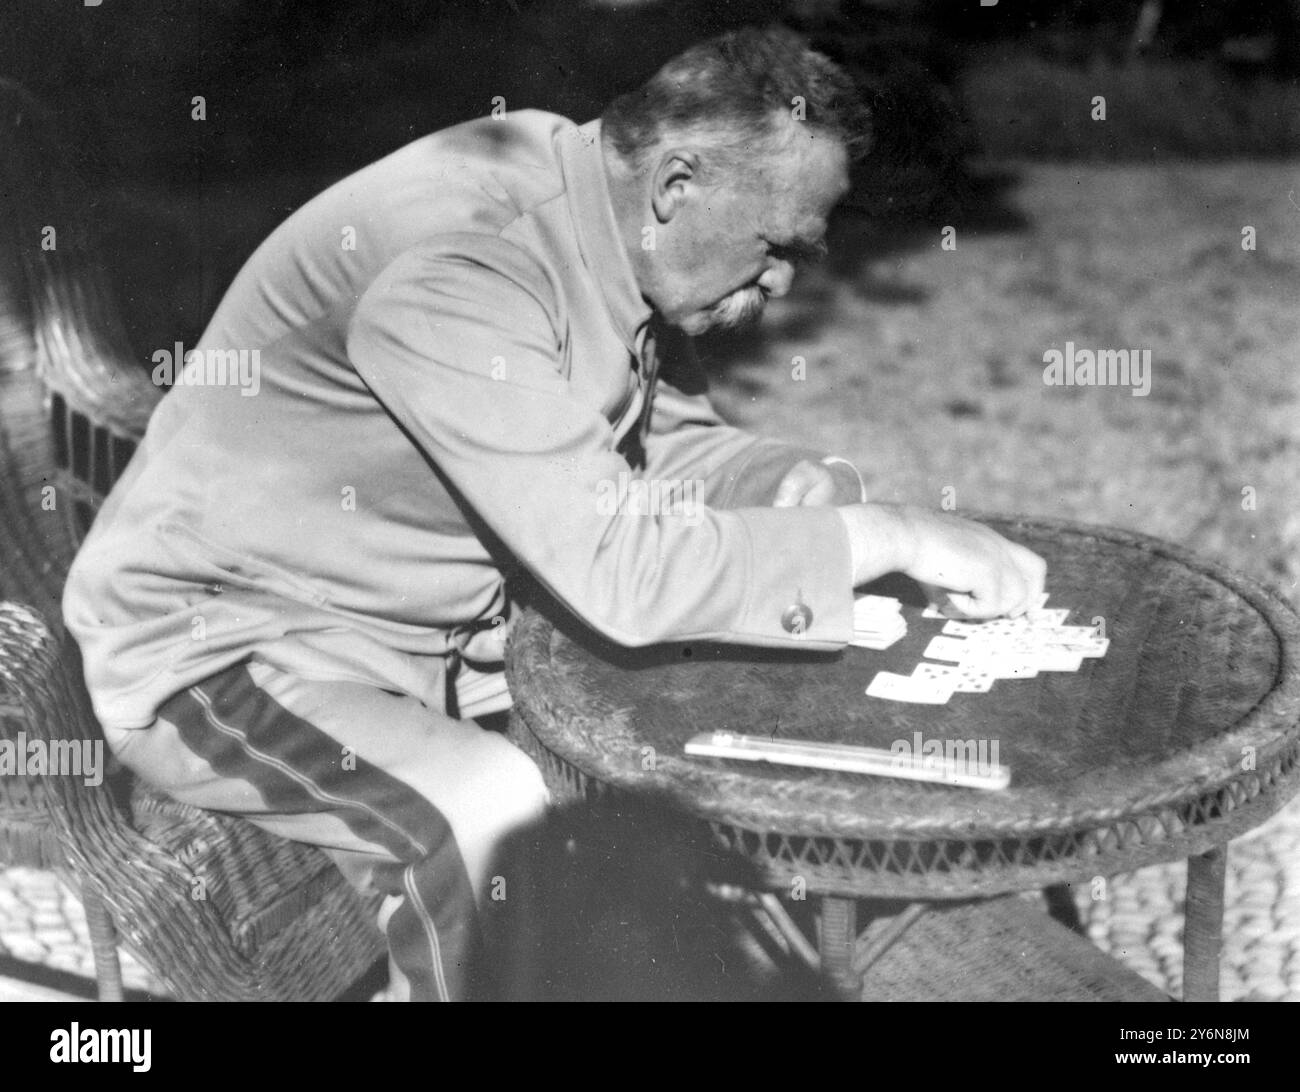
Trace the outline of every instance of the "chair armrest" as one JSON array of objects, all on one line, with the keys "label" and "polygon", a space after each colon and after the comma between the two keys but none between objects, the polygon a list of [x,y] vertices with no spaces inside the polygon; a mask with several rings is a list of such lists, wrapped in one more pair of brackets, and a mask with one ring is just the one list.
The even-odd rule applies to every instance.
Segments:
[{"label": "chair armrest", "polygon": [[62,631],[55,631],[37,610],[19,602],[0,602],[0,698],[13,714],[7,722],[18,726],[16,739],[11,732],[9,741],[26,752],[23,761],[29,776],[40,777],[62,836],[74,822],[124,827],[125,813],[112,796],[106,774],[111,758],[80,679],[80,661],[74,641]]},{"label": "chair armrest", "polygon": [[[285,1000],[335,997],[384,950],[373,916],[378,907],[358,897],[319,849],[285,841],[233,817],[206,813],[169,801],[127,777],[106,777],[100,785],[86,785],[83,778],[54,772],[40,779],[46,803],[63,855],[80,882],[105,903],[126,945],[180,997],[199,1000],[247,1000],[250,995]],[[44,746],[99,745],[105,764],[110,758],[81,678],[81,659],[72,638],[56,636],[39,612],[19,602],[0,602],[0,701],[19,715],[1,718]]]}]

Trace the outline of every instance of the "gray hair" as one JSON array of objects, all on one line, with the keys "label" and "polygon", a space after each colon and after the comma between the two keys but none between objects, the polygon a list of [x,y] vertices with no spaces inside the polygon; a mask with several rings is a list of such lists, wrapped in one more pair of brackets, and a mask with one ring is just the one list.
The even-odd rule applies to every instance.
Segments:
[{"label": "gray hair", "polygon": [[871,142],[871,113],[850,77],[827,57],[812,50],[801,36],[781,26],[765,28],[745,27],[699,43],[670,60],[640,88],[616,98],[602,114],[602,131],[623,160],[634,167],[643,167],[648,156],[666,139],[675,135],[697,138],[713,151],[707,168],[720,173],[740,172],[759,156],[776,152],[791,135],[790,123],[797,119],[841,143],[852,161],[863,158]]}]

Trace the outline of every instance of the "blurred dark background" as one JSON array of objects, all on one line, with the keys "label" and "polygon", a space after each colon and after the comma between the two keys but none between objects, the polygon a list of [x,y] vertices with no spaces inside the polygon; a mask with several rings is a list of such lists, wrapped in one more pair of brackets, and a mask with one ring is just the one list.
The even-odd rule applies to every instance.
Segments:
[{"label": "blurred dark background", "polygon": [[[984,9],[977,0],[413,0],[339,0],[309,4],[286,0],[208,0],[198,5],[159,0],[103,0],[97,5],[9,0],[0,37],[0,70],[59,109],[75,139],[100,146],[99,167],[107,177],[183,184],[285,171],[346,171],[432,129],[489,112],[492,96],[503,95],[511,108],[538,107],[583,120],[598,113],[608,98],[632,88],[688,43],[738,24],[784,20],[811,33],[820,48],[851,64],[864,83],[885,96],[935,96],[935,84],[954,92],[964,71],[1015,55],[1068,69],[1122,63],[1136,55],[1213,68],[1248,103],[1252,80],[1295,78],[1300,64],[1300,4],[1295,0],[1223,0],[1195,3],[1144,3],[1140,0],[1005,0]],[[1019,150],[1032,155],[1061,149],[1046,134],[1027,133]],[[207,125],[190,121],[190,99],[207,97]],[[1137,41],[1144,9],[1159,16],[1144,45]],[[936,119],[933,111],[910,118],[918,128]]]},{"label": "blurred dark background", "polygon": [[[1006,180],[974,167],[981,159],[1129,159],[1295,155],[1300,148],[1300,99],[1297,94],[1300,0],[1163,4],[1149,0],[1003,0],[989,8],[974,0],[419,0],[344,0],[307,4],[284,0],[104,0],[96,5],[7,0],[0,37],[0,75],[23,84],[54,110],[89,186],[88,201],[135,340],[147,346],[196,337],[239,264],[280,220],[327,184],[428,131],[488,112],[496,95],[511,109],[537,106],[584,121],[692,41],[738,24],[786,20],[852,69],[877,107],[879,149],[858,178],[850,206],[893,246],[906,246],[907,225],[977,218],[987,225],[1016,224],[999,196]],[[1103,128],[1092,123],[1085,104],[1106,94],[1111,117]],[[205,99],[206,121],[191,120],[195,95]]]}]

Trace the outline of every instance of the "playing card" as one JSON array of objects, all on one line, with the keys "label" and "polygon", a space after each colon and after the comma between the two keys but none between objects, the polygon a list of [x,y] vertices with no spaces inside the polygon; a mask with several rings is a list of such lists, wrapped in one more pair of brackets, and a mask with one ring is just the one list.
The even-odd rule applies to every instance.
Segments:
[{"label": "playing card", "polygon": [[1079,653],[1086,657],[1097,657],[1104,656],[1109,646],[1109,639],[1097,637],[1095,628],[1083,626],[1058,626],[1040,631],[1039,635],[1044,643]]},{"label": "playing card", "polygon": [[857,634],[848,642],[851,646],[870,649],[878,651],[886,649],[895,643],[905,635],[905,631],[894,635]]},{"label": "playing card", "polygon": [[878,623],[861,621],[854,621],[854,631],[859,634],[894,633],[901,633],[906,632],[906,624],[900,616],[892,620]]},{"label": "playing card", "polygon": [[1023,617],[1018,619],[1006,618],[994,618],[976,624],[980,627],[974,636],[997,637],[1014,637],[1027,635],[1032,630],[1029,621]]},{"label": "playing card", "polygon": [[1080,670],[1083,657],[1081,653],[1075,652],[1056,646],[1047,645],[1038,649],[1035,655],[1035,662],[1039,671],[1061,671],[1072,672]]},{"label": "playing card", "polygon": [[996,679],[1020,679],[1036,677],[1039,672],[1036,662],[1028,659],[992,658],[982,664],[986,671]]},{"label": "playing card", "polygon": [[1038,674],[1037,657],[1033,651],[989,647],[973,652],[972,656],[962,661],[962,666],[984,671],[999,679],[1033,678]]},{"label": "playing card", "polygon": [[952,686],[940,683],[935,680],[920,679],[888,672],[878,672],[864,692],[869,696],[903,702],[926,704],[946,704],[953,691]]},{"label": "playing card", "polygon": [[969,657],[972,652],[971,642],[960,638],[940,635],[933,638],[924,650],[924,655],[933,659],[954,662],[959,662]]},{"label": "playing card", "polygon": [[920,662],[915,669],[911,677],[916,679],[950,686],[954,685],[958,672],[958,667]]},{"label": "playing card", "polygon": [[906,634],[907,630],[906,623],[901,615],[896,613],[890,619],[883,619],[877,622],[868,622],[855,618],[853,637],[849,643],[855,646],[879,650],[887,648]]},{"label": "playing card", "polygon": [[1026,616],[1034,627],[1048,626],[1062,626],[1071,611],[1067,608],[1055,608],[1051,609],[1042,609],[1029,612]]},{"label": "playing card", "polygon": [[861,611],[887,613],[896,613],[902,608],[899,600],[895,598],[868,594],[856,597],[854,604],[855,614]]},{"label": "playing card", "polygon": [[949,620],[943,627],[941,632],[945,635],[963,637],[976,637],[980,638],[1005,637],[1028,634],[1031,628],[1026,619],[995,618],[985,621],[972,622],[957,620]]},{"label": "playing card", "polygon": [[892,597],[864,595],[855,599],[853,610],[854,634],[850,644],[879,651],[887,648],[907,633],[907,625],[902,615],[900,601]]},{"label": "playing card", "polygon": [[954,692],[966,692],[971,693],[986,692],[991,690],[996,678],[991,672],[976,665],[968,663],[957,666],[954,682]]},{"label": "playing card", "polygon": [[1058,625],[1051,628],[1053,637],[1063,640],[1070,640],[1080,642],[1095,642],[1103,639],[1098,636],[1098,632],[1095,627],[1074,625]]}]

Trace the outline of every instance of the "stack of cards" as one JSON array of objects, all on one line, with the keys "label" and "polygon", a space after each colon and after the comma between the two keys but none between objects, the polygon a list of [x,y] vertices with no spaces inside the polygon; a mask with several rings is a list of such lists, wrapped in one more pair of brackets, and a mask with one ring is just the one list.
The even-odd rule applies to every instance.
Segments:
[{"label": "stack of cards", "polygon": [[[1078,671],[1084,659],[1104,656],[1110,643],[1090,627],[1064,625],[1070,611],[1045,609],[1045,595],[1034,611],[1019,619],[1000,618],[987,621],[947,620],[941,634],[931,639],[923,655],[943,663],[921,662],[910,676],[879,672],[865,691],[870,696],[899,701],[944,705],[953,693],[989,691],[996,680],[1030,678],[1047,671]],[[924,616],[936,618],[945,616],[929,609]]]},{"label": "stack of cards", "polygon": [[883,651],[906,634],[907,628],[899,599],[874,595],[862,595],[855,600],[853,616],[854,636],[850,642],[853,646]]}]

